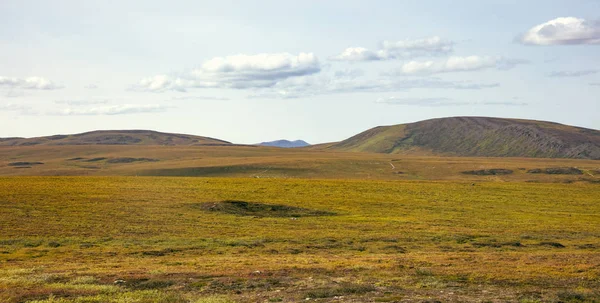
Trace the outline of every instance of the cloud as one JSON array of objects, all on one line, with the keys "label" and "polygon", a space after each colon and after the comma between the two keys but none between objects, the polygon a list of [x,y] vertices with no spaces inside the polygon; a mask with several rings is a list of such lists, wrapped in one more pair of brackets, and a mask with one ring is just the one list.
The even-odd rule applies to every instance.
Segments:
[{"label": "cloud", "polygon": [[559,78],[568,77],[581,77],[583,76],[595,74],[599,72],[598,70],[582,70],[580,71],[556,71],[549,74],[547,75],[550,77],[561,77]]},{"label": "cloud", "polygon": [[330,57],[329,60],[336,61],[372,61],[383,60],[387,59],[386,54],[382,51],[372,51],[362,47],[348,47],[341,53],[337,55]]},{"label": "cloud", "polygon": [[72,106],[85,106],[103,104],[107,104],[109,100],[58,100],[60,101],[56,101],[53,103],[60,104],[64,104]]},{"label": "cloud", "polygon": [[172,100],[212,100],[223,101],[230,100],[230,99],[225,97],[205,96],[179,96],[177,97],[173,97]]},{"label": "cloud", "polygon": [[9,104],[0,104],[0,111],[21,111],[30,110],[31,108],[30,106],[19,104],[7,103]]},{"label": "cloud", "polygon": [[366,74],[365,73],[363,70],[357,69],[348,69],[344,70],[339,70],[334,73],[334,76],[340,78],[345,78],[354,79],[362,76]]},{"label": "cloud", "polygon": [[526,103],[512,102],[474,102],[456,101],[452,99],[448,98],[419,98],[397,97],[388,97],[386,98],[380,98],[376,100],[376,103],[382,104],[393,105],[419,106],[426,107],[453,106],[466,106],[473,105],[471,106],[482,105],[491,105],[514,106],[523,106],[527,105]]},{"label": "cloud", "polygon": [[597,83],[589,83],[589,85],[594,86],[600,86],[600,82],[595,82]]},{"label": "cloud", "polygon": [[152,113],[162,112],[166,111],[169,107],[163,105],[155,104],[123,104],[121,105],[114,105],[108,106],[87,108],[73,107],[65,108],[61,110],[50,112],[49,114],[53,115],[68,116],[86,116],[109,115],[122,115],[129,114]]},{"label": "cloud", "polygon": [[458,89],[475,90],[496,87],[500,85],[497,83],[477,83],[461,81],[447,81],[435,78],[403,79],[399,79],[395,77],[385,77],[377,79],[356,78],[338,77],[326,75],[313,76],[290,79],[279,83],[275,86],[259,90],[247,97],[252,98],[281,98],[285,99],[309,97],[319,95],[361,92],[392,92],[423,88],[428,89]]},{"label": "cloud", "polygon": [[84,86],[84,88],[89,89],[95,89],[99,88],[99,86],[95,84],[91,84]]},{"label": "cloud", "polygon": [[411,61],[403,64],[401,68],[393,74],[398,75],[428,75],[441,73],[458,72],[466,72],[494,68],[502,70],[505,70],[513,68],[518,65],[529,63],[529,61],[520,59],[508,59],[500,57],[482,56],[473,56],[463,57],[453,56],[441,61]]},{"label": "cloud", "polygon": [[297,55],[286,53],[247,55],[243,54],[225,57],[217,57],[204,62],[201,67],[176,76],[159,75],[143,79],[131,89],[135,91],[158,92],[170,90],[185,91],[190,88],[223,88],[244,89],[270,87],[286,79],[314,74],[321,71],[321,66],[316,56],[312,53],[301,53]]},{"label": "cloud", "polygon": [[493,105],[512,106],[526,106],[530,104],[523,102],[512,102],[508,101],[504,102],[495,102],[491,101],[493,102],[482,102],[478,104],[485,105]]},{"label": "cloud", "polygon": [[600,21],[588,21],[584,19],[572,17],[560,17],[535,26],[516,39],[519,42],[528,45],[567,45],[590,44],[600,44]]},{"label": "cloud", "polygon": [[23,91],[19,90],[15,90],[11,89],[4,94],[4,97],[10,98],[14,98],[21,97],[26,95]]},{"label": "cloud", "polygon": [[52,82],[51,81],[41,77],[30,77],[26,78],[4,77],[0,76],[0,88],[22,89],[41,90],[51,90],[63,88],[63,87]]},{"label": "cloud", "polygon": [[19,115],[36,115],[37,111],[34,110],[32,106],[23,104],[19,104],[10,103],[6,104],[0,104],[0,111],[13,112],[18,112]]},{"label": "cloud", "polygon": [[383,41],[378,50],[372,51],[363,47],[350,47],[345,49],[342,53],[328,58],[333,61],[375,61],[382,60],[403,59],[427,56],[440,56],[449,54],[453,52],[453,47],[454,43],[450,41],[446,41],[437,36],[428,38],[412,40],[388,41]]}]

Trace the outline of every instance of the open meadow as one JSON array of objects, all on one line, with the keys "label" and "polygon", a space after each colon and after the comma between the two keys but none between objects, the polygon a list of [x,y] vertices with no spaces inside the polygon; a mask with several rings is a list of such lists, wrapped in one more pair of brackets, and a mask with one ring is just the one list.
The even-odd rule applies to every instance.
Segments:
[{"label": "open meadow", "polygon": [[[10,302],[365,302],[596,302],[600,300],[600,185],[589,180],[543,179],[534,182],[495,180],[488,176],[459,174],[454,180],[339,180],[288,178],[227,178],[84,176],[0,177],[0,302]],[[521,166],[526,162],[515,158],[510,166]],[[447,163],[456,160],[437,158]]]}]

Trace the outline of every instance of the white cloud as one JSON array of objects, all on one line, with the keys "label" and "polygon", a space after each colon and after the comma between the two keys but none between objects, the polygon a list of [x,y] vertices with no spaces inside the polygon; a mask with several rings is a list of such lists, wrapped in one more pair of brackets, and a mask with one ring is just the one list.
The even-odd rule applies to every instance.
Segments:
[{"label": "white cloud", "polygon": [[60,101],[55,101],[56,104],[64,104],[72,106],[85,106],[103,104],[107,104],[109,100],[58,100]]},{"label": "white cloud", "polygon": [[441,61],[411,61],[404,64],[396,73],[399,75],[428,75],[441,73],[474,71],[492,68],[504,70],[510,69],[520,64],[525,64],[529,62],[527,60],[513,59],[506,59],[501,57],[481,56],[471,56],[463,57],[453,56]]},{"label": "white cloud", "polygon": [[594,86],[599,86],[600,88],[600,82],[596,82],[598,83],[589,83],[589,85]]},{"label": "white cloud", "polygon": [[89,89],[97,89],[99,86],[95,84],[90,84],[85,86],[84,87],[84,88]]},{"label": "white cloud", "polygon": [[136,114],[145,113],[153,113],[162,112],[166,111],[169,107],[163,105],[155,104],[124,104],[120,105],[113,105],[109,106],[85,108],[77,107],[72,107],[48,113],[53,115],[76,116],[110,115]]},{"label": "white cloud", "polygon": [[20,115],[36,115],[37,111],[34,110],[32,106],[24,104],[19,104],[9,103],[7,104],[0,104],[0,111],[15,112],[17,112],[19,116]]},{"label": "white cloud", "polygon": [[453,47],[454,43],[450,41],[446,41],[437,36],[428,38],[412,40],[388,41],[383,41],[379,49],[374,51],[361,47],[349,47],[339,54],[328,58],[334,61],[371,61],[413,58],[427,56],[440,56],[449,54],[453,52]]},{"label": "white cloud", "polygon": [[423,88],[428,89],[464,89],[475,90],[496,87],[500,85],[496,83],[479,83],[456,81],[446,81],[435,78],[405,79],[399,79],[395,77],[385,77],[377,79],[340,77],[326,75],[311,76],[296,78],[283,81],[272,87],[258,90],[249,96],[251,98],[283,98],[283,99],[307,97],[328,94],[360,92],[392,92]]},{"label": "white cloud", "polygon": [[301,53],[297,55],[286,53],[246,55],[243,54],[225,57],[217,57],[204,62],[201,67],[174,77],[161,75],[143,79],[131,89],[138,91],[160,92],[170,90],[185,91],[190,88],[225,88],[242,89],[268,87],[273,86],[284,79],[314,74],[320,72],[321,66],[316,56],[312,53]]},{"label": "white cloud", "polygon": [[582,18],[568,17],[560,17],[538,25],[533,27],[524,34],[516,39],[522,43],[530,45],[565,45],[588,44],[600,44],[600,22],[596,21],[588,21]]},{"label": "white cloud", "polygon": [[358,69],[348,69],[344,70],[339,70],[335,71],[334,76],[337,78],[342,78],[355,79],[365,75],[365,71]]},{"label": "white cloud", "polygon": [[598,70],[582,70],[580,71],[557,71],[553,72],[548,75],[550,77],[557,77],[561,78],[566,77],[581,77],[583,76],[595,74],[599,72]]},{"label": "white cloud", "polygon": [[342,53],[328,58],[333,61],[373,61],[382,60],[386,59],[385,53],[382,51],[378,52],[372,51],[362,47],[350,47],[345,49]]},{"label": "white cloud", "polygon": [[172,100],[212,100],[223,101],[230,100],[230,99],[225,97],[207,96],[179,96],[177,97],[173,97]]},{"label": "white cloud", "polygon": [[24,78],[8,77],[4,77],[0,76],[0,87],[21,89],[42,90],[51,90],[63,88],[63,87],[52,82],[42,77],[32,77]]},{"label": "white cloud", "polygon": [[30,106],[18,104],[10,103],[6,104],[0,104],[0,111],[21,111],[30,110],[31,108]]}]

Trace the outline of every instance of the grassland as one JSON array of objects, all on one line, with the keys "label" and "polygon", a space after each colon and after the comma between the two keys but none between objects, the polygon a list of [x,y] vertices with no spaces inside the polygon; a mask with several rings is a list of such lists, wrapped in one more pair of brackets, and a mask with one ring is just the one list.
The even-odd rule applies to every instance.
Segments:
[{"label": "grassland", "polygon": [[[446,157],[407,154],[397,155],[366,153],[323,151],[306,149],[290,149],[244,146],[122,146],[98,145],[94,146],[36,146],[0,147],[0,175],[7,176],[83,176],[183,176],[206,177],[238,177],[325,179],[400,180],[503,181],[548,182],[598,182],[600,178],[600,162],[596,160],[561,159]],[[531,170],[563,167],[576,167],[584,172],[580,175],[546,174],[527,173]],[[505,168],[514,172],[504,175],[469,175],[462,172]],[[15,166],[15,162],[32,164]]]},{"label": "grassland", "polygon": [[[271,178],[88,177],[0,177],[0,302],[297,302],[302,301],[329,302],[599,302],[600,295],[600,186],[589,181],[562,183],[562,179],[542,179],[538,182],[472,182],[473,178],[489,177],[447,173],[445,181],[375,180],[342,180]],[[546,163],[515,159],[509,166],[547,167]],[[164,158],[156,153],[140,151],[130,157]],[[412,164],[396,161],[398,167],[409,172]],[[125,165],[158,166],[162,161]],[[451,164],[461,159],[438,159],[439,163]],[[243,201],[251,204],[225,204],[221,201]],[[231,166],[240,155],[229,154]],[[321,160],[334,168],[340,163]],[[114,156],[105,149],[98,154]],[[82,157],[97,156],[82,153]],[[468,168],[462,163],[459,170]]]}]

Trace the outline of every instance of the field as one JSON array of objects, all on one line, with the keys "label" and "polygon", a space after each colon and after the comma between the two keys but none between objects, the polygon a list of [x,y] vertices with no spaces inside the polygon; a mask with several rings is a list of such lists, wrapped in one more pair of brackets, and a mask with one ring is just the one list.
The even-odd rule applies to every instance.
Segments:
[{"label": "field", "polygon": [[[540,182],[491,182],[486,176],[460,175],[466,180],[336,180],[279,178],[101,177],[88,176],[0,177],[0,302],[300,302],[598,302],[600,298],[600,185],[588,181],[554,182],[542,178]],[[473,182],[478,177],[488,181]]]},{"label": "field", "polygon": [[[511,158],[443,157],[434,155],[396,154],[384,154],[322,151],[307,149],[290,149],[244,146],[119,146],[104,145],[91,146],[38,146],[0,147],[0,175],[8,176],[170,176],[217,177],[331,179],[384,180],[444,180],[467,181],[513,181],[536,182],[598,182],[600,178],[600,161],[594,160]],[[566,168],[575,167],[581,170],[581,174],[532,174],[529,170],[552,168]],[[490,169],[507,169],[513,171],[508,174],[464,174],[468,172]]]},{"label": "field", "polygon": [[598,302],[600,297],[600,164],[595,160],[441,157],[434,155],[358,153],[242,146],[82,146],[0,146],[0,263],[0,302],[302,302]]}]

